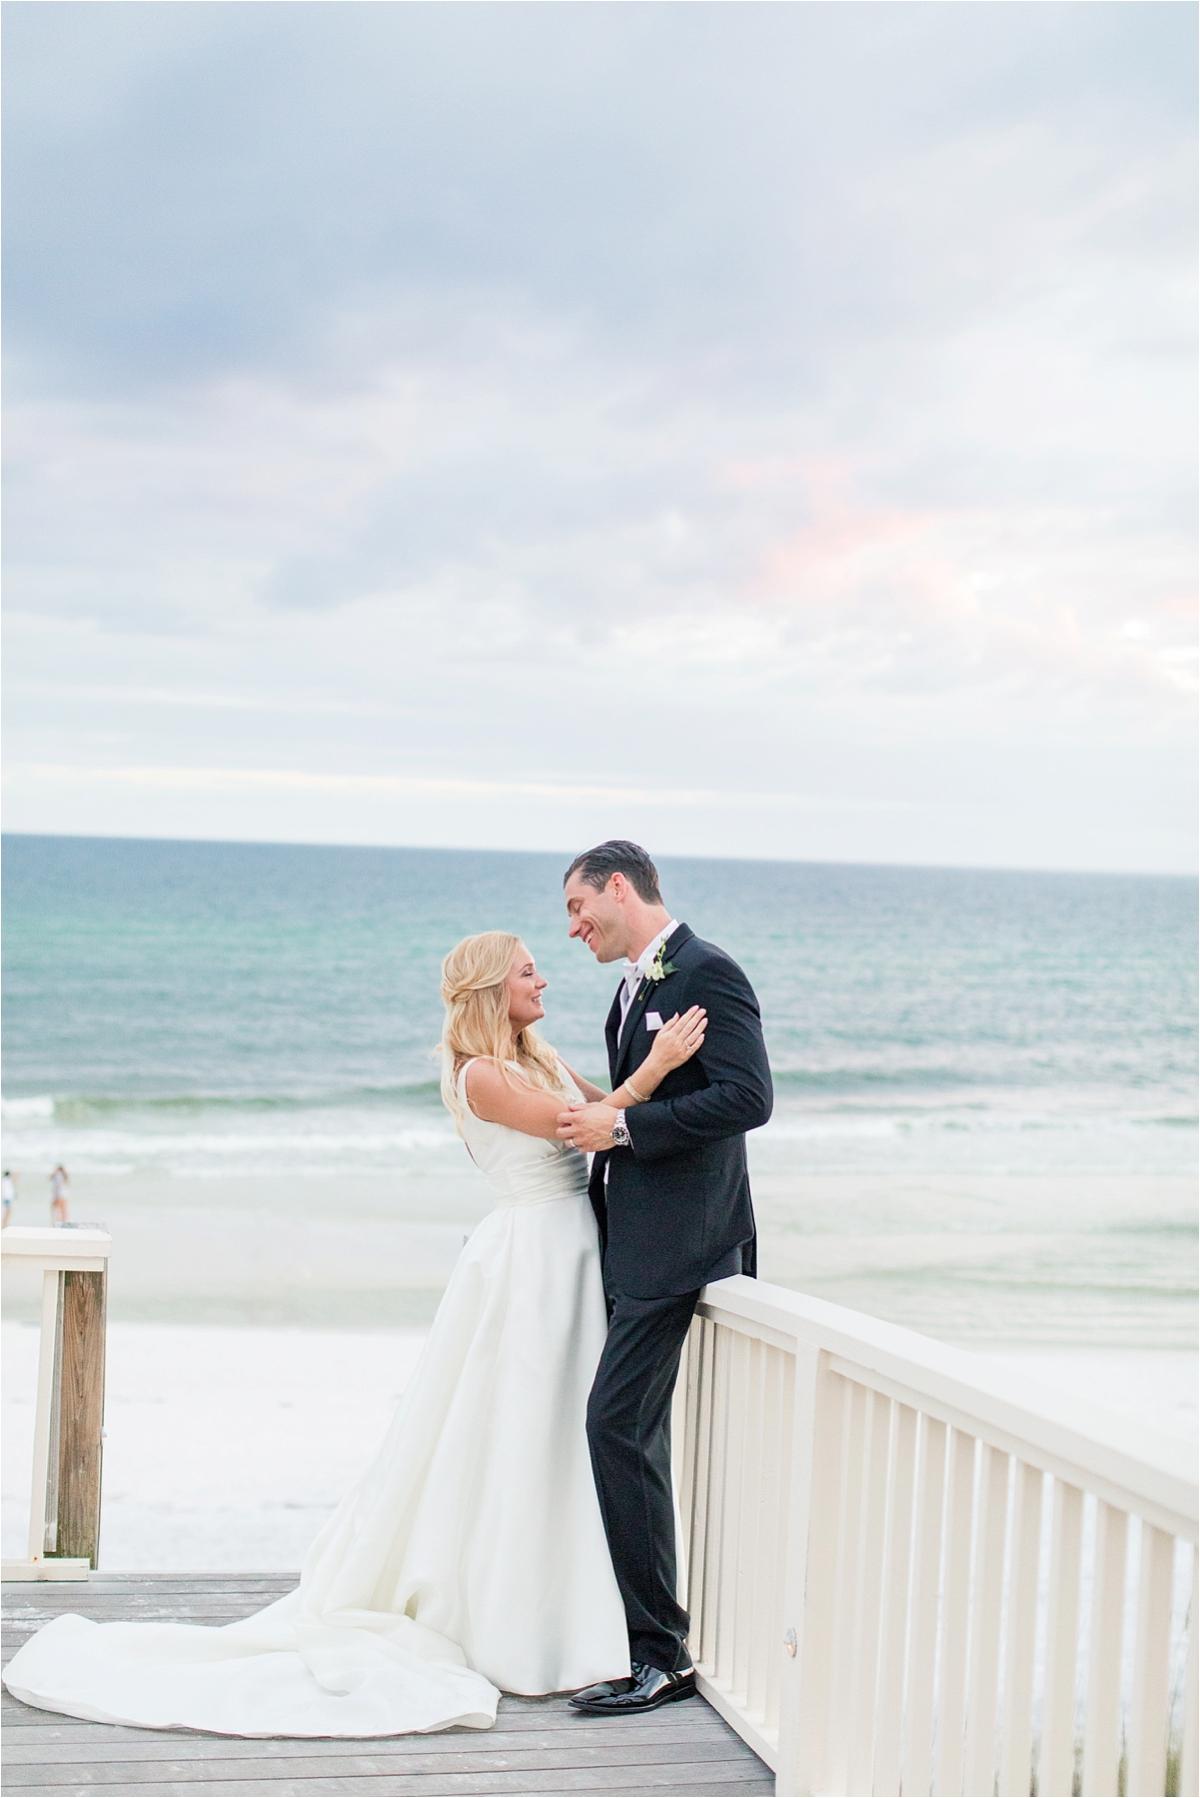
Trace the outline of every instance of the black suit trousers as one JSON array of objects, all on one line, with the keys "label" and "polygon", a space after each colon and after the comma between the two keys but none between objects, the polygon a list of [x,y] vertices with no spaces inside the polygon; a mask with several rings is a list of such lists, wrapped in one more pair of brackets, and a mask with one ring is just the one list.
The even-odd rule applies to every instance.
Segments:
[{"label": "black suit trousers", "polygon": [[588,1403],[587,1430],[596,1487],[614,1569],[626,1612],[631,1658],[669,1673],[689,1666],[686,1642],[690,1619],[676,1598],[677,1572],[670,1444],[671,1404],[681,1353],[700,1292],[665,1297],[636,1298],[610,1294],[610,1327]]}]

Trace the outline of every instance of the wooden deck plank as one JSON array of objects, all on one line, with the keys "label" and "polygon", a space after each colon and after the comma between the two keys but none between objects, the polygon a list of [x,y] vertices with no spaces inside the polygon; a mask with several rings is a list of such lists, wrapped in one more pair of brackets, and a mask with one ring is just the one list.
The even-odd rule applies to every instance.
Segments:
[{"label": "wooden deck plank", "polygon": [[[240,1610],[246,1615],[245,1605],[262,1608],[291,1593],[266,1588],[231,1594],[156,1593],[152,1590],[130,1595],[112,1593],[89,1595],[88,1612],[110,1611],[119,1608],[135,1611],[148,1608],[188,1613],[215,1610]],[[45,1603],[12,1610],[12,1622],[25,1618],[45,1619],[80,1609],[77,1597],[75,1602]]]},{"label": "wooden deck plank", "polygon": [[298,1580],[260,1581],[242,1584],[142,1582],[126,1585],[115,1581],[101,1582],[93,1578],[85,1581],[10,1583],[5,1588],[5,1609],[27,1605],[40,1611],[70,1610],[75,1601],[85,1597],[91,1602],[114,1598],[126,1603],[136,1599],[161,1599],[166,1602],[176,1598],[226,1603],[240,1601],[243,1596],[274,1598],[295,1590]]},{"label": "wooden deck plank", "polygon": [[[495,1729],[483,1731],[448,1731],[429,1736],[398,1736],[386,1738],[305,1738],[300,1752],[309,1753],[315,1748],[334,1756],[379,1750],[408,1755],[435,1750],[445,1755],[474,1752],[482,1743],[496,1750],[525,1751],[534,1742],[552,1751],[560,1748],[603,1749],[635,1745],[667,1744],[674,1750],[692,1743],[705,1750],[711,1744],[725,1745],[727,1736],[716,1728],[696,1723],[671,1730],[644,1730],[633,1719],[627,1723],[601,1723],[594,1729],[567,1725],[508,1729],[501,1722]],[[91,1744],[128,1745],[133,1758],[143,1758],[139,1744],[147,1744],[147,1756],[164,1738],[179,1744],[178,1753],[191,1753],[183,1744],[194,1742],[218,1759],[231,1753],[248,1738],[224,1737],[183,1730],[159,1731],[65,1719],[62,1727],[27,1726],[6,1712],[5,1727],[11,1729],[10,1743],[13,1759],[27,1760],[36,1752],[44,1760],[79,1758],[75,1751]],[[253,1738],[257,1741],[281,1743],[282,1738]],[[43,1720],[49,1713],[35,1711],[26,1713]],[[159,1754],[171,1752],[159,1746]]]},{"label": "wooden deck plank", "polygon": [[[420,1736],[365,1738],[282,1738],[330,1742],[372,1740],[397,1742],[494,1740],[501,1733],[552,1733],[565,1730],[574,1741],[588,1730],[605,1740],[617,1740],[624,1731],[633,1730],[640,1741],[647,1733],[689,1737],[712,1735],[723,1740],[728,1733],[727,1725],[701,1700],[689,1700],[634,1719],[605,1721],[578,1715],[569,1708],[566,1694],[533,1700],[501,1699],[496,1727],[487,1731],[458,1728]],[[5,1726],[18,1728],[26,1735],[35,1730],[49,1742],[80,1731],[103,1731],[106,1740],[116,1739],[118,1731],[136,1740],[161,1738],[165,1734],[183,1734],[214,1743],[246,1739],[193,1730],[164,1731],[131,1725],[102,1724],[28,1706],[5,1691],[1,1697]]]},{"label": "wooden deck plank", "polygon": [[[373,1738],[308,1738],[328,1743],[332,1748],[344,1741],[453,1744],[495,1740],[497,1736],[556,1735],[566,1730],[572,1740],[586,1740],[594,1733],[599,1740],[623,1740],[629,1731],[636,1740],[663,1737],[725,1740],[729,1729],[707,1705],[692,1701],[635,1718],[604,1720],[575,1715],[560,1699],[535,1711],[512,1713],[501,1707],[496,1726],[488,1731],[456,1728],[424,1736],[413,1735]],[[49,1743],[59,1739],[73,1739],[81,1732],[102,1732],[105,1740],[160,1740],[166,1735],[178,1735],[213,1743],[246,1739],[190,1730],[158,1731],[132,1725],[103,1724],[27,1706],[5,1693],[4,1725],[20,1731],[23,1739],[37,1733]],[[267,1741],[292,1738],[257,1738]]]},{"label": "wooden deck plank", "polygon": [[[291,1798],[367,1798],[484,1798],[488,1795],[588,1793],[595,1798],[742,1798],[774,1792],[770,1771],[703,1700],[695,1699],[624,1721],[588,1719],[571,1712],[563,1696],[502,1698],[495,1728],[382,1738],[233,1738],[186,1730],[158,1731],[98,1724],[27,1707],[4,1692],[5,1783],[20,1798],[171,1798],[178,1792],[190,1798]],[[6,1586],[4,1596],[4,1660],[49,1619],[71,1612],[101,1620],[170,1621],[217,1625],[238,1620],[294,1589],[298,1576],[288,1573],[234,1573],[98,1574],[85,1583]]]},{"label": "wooden deck plank", "polygon": [[[641,1778],[631,1785],[598,1776],[594,1782],[499,1785],[490,1777],[467,1780],[429,1776],[403,1785],[393,1782],[379,1789],[379,1798],[464,1798],[498,1798],[510,1791],[528,1798],[553,1798],[553,1794],[588,1793],[593,1798],[651,1798],[651,1790]],[[151,1798],[321,1798],[328,1793],[340,1798],[374,1798],[374,1788],[357,1781],[289,1779],[233,1783],[208,1781],[155,1783]],[[653,1798],[760,1798],[769,1798],[775,1789],[772,1777],[747,1780],[696,1778],[688,1767],[680,1765],[676,1782],[653,1785]],[[126,1785],[59,1785],[21,1786],[23,1798],[139,1798],[138,1793]]]},{"label": "wooden deck plank", "polygon": [[696,1798],[705,1793],[772,1794],[774,1787],[770,1776],[754,1779],[730,1776],[678,1762],[673,1775],[649,1781],[639,1772],[633,1776],[601,1771],[536,1779],[529,1775],[427,1775],[404,1781],[390,1775],[386,1780],[278,1778],[230,1781],[208,1779],[156,1780],[147,1787],[121,1783],[73,1782],[19,1786],[24,1798],[71,1798],[72,1793],[88,1798],[166,1798],[167,1794],[184,1794],[188,1798],[205,1798],[208,1793],[224,1798],[279,1798],[283,1794],[299,1794],[306,1798],[328,1793],[344,1798],[435,1798],[436,1794],[498,1797],[512,1792],[523,1795],[584,1792],[598,1795],[628,1793],[638,1798],[667,1798],[671,1794]]},{"label": "wooden deck plank", "polygon": [[236,1576],[171,1576],[136,1574],[127,1575],[103,1574],[92,1572],[86,1581],[39,1581],[6,1583],[5,1596],[43,1599],[49,1603],[69,1601],[72,1596],[112,1593],[181,1593],[226,1595],[235,1593],[268,1591],[282,1593],[295,1589],[299,1582],[299,1574]]},{"label": "wooden deck plank", "polygon": [[63,1779],[82,1775],[112,1783],[113,1768],[130,1784],[146,1784],[146,1779],[194,1777],[203,1766],[210,1778],[249,1780],[271,1776],[315,1778],[411,1778],[422,1773],[525,1773],[580,1773],[591,1766],[608,1772],[620,1767],[644,1777],[655,1767],[677,1767],[681,1756],[728,1776],[742,1760],[726,1743],[630,1742],[585,1748],[568,1743],[553,1747],[535,1737],[516,1749],[481,1748],[475,1753],[458,1753],[449,1765],[445,1753],[375,1753],[352,1755],[307,1755],[303,1753],[259,1753],[259,1743],[249,1752],[241,1741],[239,1755],[213,1755],[209,1742],[174,1742],[133,1759],[130,1742],[115,1744],[104,1754],[104,1744],[85,1744],[71,1758],[60,1745],[49,1758],[15,1756],[7,1761],[7,1777],[20,1778],[34,1768],[43,1777],[52,1766]]},{"label": "wooden deck plank", "polygon": [[[407,1773],[438,1772],[447,1758],[440,1744],[415,1752],[402,1747],[370,1748],[355,1742],[356,1752],[332,1755],[323,1741],[313,1755],[307,1741],[256,1741],[251,1751],[244,1740],[216,1742],[202,1739],[182,1743],[174,1736],[168,1744],[162,1741],[141,1743],[57,1745],[47,1757],[36,1744],[30,1749],[19,1743],[5,1758],[9,1773],[22,1766],[94,1765],[98,1773],[106,1763],[134,1765],[186,1760],[223,1765],[249,1777],[256,1766],[261,1773],[264,1763],[291,1771],[289,1763],[304,1762],[306,1770],[319,1775],[374,1774],[397,1770]],[[598,1743],[587,1745],[564,1739],[552,1743],[535,1734],[503,1744],[493,1742],[493,1732],[483,1731],[475,1748],[461,1748],[454,1754],[454,1770],[460,1772],[549,1767],[651,1765],[677,1760],[681,1751],[677,1741],[664,1737],[655,1742]],[[684,1750],[690,1760],[705,1761],[739,1758],[726,1742],[690,1742]]]},{"label": "wooden deck plank", "polygon": [[124,1618],[142,1618],[186,1621],[193,1618],[214,1616],[240,1618],[275,1602],[275,1598],[265,1595],[247,1594],[231,1602],[212,1600],[197,1601],[184,1596],[174,1599],[139,1597],[126,1603],[113,1598],[95,1600],[84,1609],[80,1606],[66,1606],[56,1610],[28,1611],[14,1614],[7,1627],[12,1630],[37,1628],[56,1617],[71,1614],[85,1615],[100,1620]]},{"label": "wooden deck plank", "polygon": [[[329,1754],[364,1750],[364,1744],[379,1744],[403,1753],[434,1745],[447,1751],[471,1750],[482,1742],[495,1747],[518,1746],[533,1739],[553,1747],[560,1741],[592,1746],[632,1742],[726,1741],[726,1734],[717,1718],[690,1715],[674,1724],[648,1729],[640,1718],[626,1721],[562,1717],[536,1722],[509,1724],[502,1713],[495,1728],[486,1731],[454,1730],[427,1736],[400,1736],[381,1738],[315,1738]],[[46,1721],[52,1714],[10,1701],[14,1711],[5,1713],[5,1724],[14,1728],[14,1747],[48,1749],[88,1740],[153,1744],[168,1735],[173,1739],[194,1740],[214,1752],[223,1752],[222,1743],[232,1752],[247,1739],[187,1731],[155,1731],[128,1725],[110,1725],[63,1717],[55,1724]],[[278,1745],[293,1738],[257,1738]]]},{"label": "wooden deck plank", "polygon": [[[635,1718],[602,1720],[572,1712],[564,1695],[524,1702],[501,1696],[497,1724],[490,1732],[458,1727],[424,1736],[413,1734],[391,1737],[367,1738],[314,1737],[309,1740],[336,1742],[341,1740],[410,1742],[493,1739],[497,1732],[543,1732],[567,1729],[573,1737],[590,1730],[612,1740],[619,1732],[633,1730],[640,1740],[645,1734],[714,1735],[724,1739],[729,1732],[721,1717],[701,1700],[687,1700]],[[167,1734],[182,1734],[213,1742],[247,1739],[196,1730],[163,1731],[132,1725],[103,1724],[28,1706],[4,1691],[3,1710],[6,1726],[43,1729],[49,1732],[88,1730],[103,1730],[108,1740],[116,1730],[127,1730],[134,1739],[160,1739]],[[263,1737],[267,1740],[296,1739]]]},{"label": "wooden deck plank", "polygon": [[[264,1607],[252,1597],[247,1603],[233,1606],[177,1609],[156,1604],[137,1604],[126,1607],[109,1604],[88,1606],[86,1612],[81,1608],[75,1613],[96,1622],[169,1623],[218,1627],[240,1621],[250,1613]],[[8,1624],[3,1633],[0,1660],[5,1666],[18,1649],[53,1617],[44,1615],[40,1617],[21,1617]]]},{"label": "wooden deck plank", "polygon": [[[122,1608],[112,1604],[90,1606],[86,1612],[71,1613],[85,1616],[97,1622],[111,1621],[197,1623],[212,1627],[241,1620],[248,1614],[246,1604],[226,1607],[179,1608],[149,1602]],[[18,1645],[52,1619],[49,1615],[38,1618],[23,1618],[14,1620],[5,1636]],[[265,1608],[251,1598],[250,1603],[253,1609]]]},{"label": "wooden deck plank", "polygon": [[698,1794],[716,1784],[739,1791],[771,1789],[763,1781],[733,1779],[727,1766],[676,1761],[668,1766],[622,1769],[487,1770],[469,1774],[445,1773],[406,1775],[390,1771],[377,1775],[291,1775],[279,1780],[238,1773],[228,1777],[188,1777],[189,1767],[165,1761],[154,1768],[128,1770],[114,1764],[104,1778],[80,1777],[80,1769],[43,1769],[37,1781],[6,1780],[8,1790],[61,1796],[69,1792],[122,1794],[126,1798],[138,1798],[139,1786],[155,1798],[180,1792],[192,1798],[218,1793],[221,1798],[275,1798],[287,1791],[313,1798],[326,1793],[355,1798],[378,1792],[381,1798],[400,1798],[406,1794],[427,1798],[434,1794],[486,1795],[625,1791],[645,1795],[664,1793]]},{"label": "wooden deck plank", "polygon": [[35,1621],[41,1623],[57,1616],[76,1612],[94,1616],[152,1614],[187,1616],[227,1612],[244,1616],[275,1602],[289,1594],[272,1590],[260,1590],[223,1596],[190,1594],[157,1594],[149,1591],[129,1596],[110,1593],[90,1597],[85,1613],[80,1601],[13,1608],[8,1619],[11,1626]]},{"label": "wooden deck plank", "polygon": [[[154,1785],[152,1798],[256,1798],[317,1798],[330,1792],[342,1798],[373,1798],[373,1791],[357,1782],[286,1780],[231,1785],[221,1782],[162,1783]],[[775,1788],[771,1776],[754,1780],[700,1779],[690,1777],[684,1767],[679,1782],[654,1786],[654,1798],[768,1798]],[[439,1775],[414,1782],[410,1791],[418,1798],[474,1798],[500,1798],[499,1787],[487,1780],[469,1782],[443,1781]],[[44,1785],[22,1787],[23,1798],[139,1798],[129,1787],[112,1785]],[[590,1794],[596,1798],[651,1798],[644,1783],[618,1784],[599,1777],[594,1784],[577,1784],[569,1789]],[[526,1784],[512,1789],[527,1796],[565,1794],[568,1789],[560,1784],[535,1787]],[[383,1787],[379,1798],[392,1798],[403,1789],[394,1784]]]},{"label": "wooden deck plank", "polygon": [[74,1604],[85,1595],[91,1603],[120,1602],[177,1602],[230,1604],[265,1598],[270,1602],[295,1590],[294,1585],[264,1585],[241,1588],[222,1589],[214,1587],[193,1591],[181,1588],[145,1586],[126,1592],[112,1586],[96,1588],[82,1582],[34,1583],[24,1586],[22,1599],[13,1601],[15,1606],[26,1606],[40,1614],[54,1614],[74,1608]]}]

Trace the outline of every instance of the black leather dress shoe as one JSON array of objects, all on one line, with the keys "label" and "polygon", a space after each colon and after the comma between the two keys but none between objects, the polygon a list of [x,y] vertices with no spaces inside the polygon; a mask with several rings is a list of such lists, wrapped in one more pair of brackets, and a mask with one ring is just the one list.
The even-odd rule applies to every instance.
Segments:
[{"label": "black leather dress shoe", "polygon": [[681,1672],[667,1673],[642,1663],[633,1662],[631,1678],[600,1683],[584,1689],[569,1700],[571,1707],[587,1714],[624,1716],[651,1710],[664,1704],[696,1696],[695,1671],[691,1668]]}]

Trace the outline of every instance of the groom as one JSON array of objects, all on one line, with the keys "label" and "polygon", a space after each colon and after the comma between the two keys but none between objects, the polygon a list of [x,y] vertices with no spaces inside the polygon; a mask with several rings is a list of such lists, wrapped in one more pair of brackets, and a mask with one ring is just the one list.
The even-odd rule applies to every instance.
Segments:
[{"label": "groom", "polygon": [[599,1226],[610,1325],[589,1402],[587,1428],[599,1503],[628,1622],[632,1677],[590,1686],[570,1700],[575,1709],[598,1715],[629,1715],[694,1694],[695,1678],[686,1646],[689,1617],[676,1598],[675,1526],[670,1457],[670,1410],[680,1356],[700,1291],[709,1282],[739,1273],[755,1274],[755,1228],[747,1173],[745,1133],[765,1123],[772,1112],[772,1087],[756,997],[743,971],[729,956],[672,918],[662,901],[656,870],[644,848],[616,839],[576,857],[563,880],[570,930],[603,963],[624,961],[623,976],[605,1025],[612,1088],[635,1077],[659,1027],[695,1004],[707,1009],[705,1042],[695,1058],[666,1075],[650,1100],[619,1113],[595,1103],[560,1114],[558,1136],[594,1154],[589,1189]]}]

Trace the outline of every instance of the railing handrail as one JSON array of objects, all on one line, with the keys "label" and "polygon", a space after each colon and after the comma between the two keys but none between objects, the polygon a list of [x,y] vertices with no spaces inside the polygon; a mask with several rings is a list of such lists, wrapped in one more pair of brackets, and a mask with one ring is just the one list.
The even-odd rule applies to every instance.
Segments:
[{"label": "railing handrail", "polygon": [[[829,1302],[740,1275],[707,1286],[700,1300],[701,1315],[752,1325],[754,1331],[827,1352],[835,1370],[967,1432],[1068,1482],[1088,1489],[1174,1534],[1196,1541],[1199,1508],[1195,1448],[1134,1419],[1062,1393],[963,1350]],[[965,1374],[964,1355],[977,1363]]]},{"label": "railing handrail", "polygon": [[97,1224],[33,1226],[12,1224],[0,1231],[0,1248],[4,1256],[38,1259],[43,1262],[59,1261],[65,1268],[81,1258],[97,1259],[109,1257],[113,1239],[108,1231]]}]

